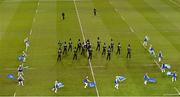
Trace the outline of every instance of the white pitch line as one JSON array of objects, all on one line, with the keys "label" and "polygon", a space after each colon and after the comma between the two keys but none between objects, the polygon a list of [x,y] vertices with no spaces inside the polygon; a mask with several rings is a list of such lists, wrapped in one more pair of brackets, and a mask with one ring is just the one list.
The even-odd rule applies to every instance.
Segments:
[{"label": "white pitch line", "polygon": [[[135,32],[135,31],[129,24],[129,28],[131,32]],[[122,20],[125,22],[126,22],[125,17],[121,15]]]},{"label": "white pitch line", "polygon": [[163,94],[163,96],[170,96],[168,97],[173,96],[179,96],[179,94]]},{"label": "white pitch line", "polygon": [[168,0],[177,6],[180,7],[179,4],[176,4],[178,3],[172,0]]},{"label": "white pitch line", "polygon": [[154,60],[155,63],[159,68],[161,71],[161,67],[160,66],[156,60]]},{"label": "white pitch line", "polygon": [[115,11],[118,12],[118,9],[115,8]]},{"label": "white pitch line", "polygon": [[[159,68],[161,71],[161,68],[157,61],[155,59],[154,61],[155,63]],[[131,32],[135,32],[133,28],[130,26],[129,25],[129,30],[130,28]],[[121,17],[126,23],[125,18],[125,17],[121,15]],[[143,47],[144,47],[144,46],[143,45]],[[146,48],[145,47],[145,49],[146,49]]]},{"label": "white pitch line", "polygon": [[36,13],[37,15],[38,11],[36,8]]},{"label": "white pitch line", "polygon": [[121,15],[121,17],[125,22],[125,17]]},{"label": "white pitch line", "polygon": [[128,28],[132,31],[130,32],[135,32],[133,28],[131,27]]},{"label": "white pitch line", "polygon": [[[33,23],[36,22],[36,18],[35,18],[38,12],[38,9],[36,7],[36,13],[33,19]],[[15,90],[13,97],[16,97],[16,92]],[[32,33],[32,29],[31,27],[30,34],[31,36]],[[39,5],[39,0],[38,2],[38,7]],[[29,69],[31,69],[30,67]],[[16,86],[16,88],[17,88],[17,87]]]},{"label": "white pitch line", "polygon": [[[36,16],[38,12],[38,9],[36,7],[36,13],[33,19],[33,23],[37,22],[36,21]],[[32,29],[31,27],[30,34],[31,36],[32,34]],[[38,7],[39,5],[39,0],[38,2]]]},{"label": "white pitch line", "polygon": [[30,31],[30,35],[32,35],[32,28]]},{"label": "white pitch line", "polygon": [[174,88],[178,94],[179,95],[180,95],[180,91],[175,87]]},{"label": "white pitch line", "polygon": [[16,91],[13,96],[14,97],[16,97]]},{"label": "white pitch line", "polygon": [[[154,61],[155,63],[159,68],[161,71],[161,68],[157,61],[155,59]],[[174,86],[175,90],[179,93],[177,94],[180,95],[180,91],[175,87]],[[131,27],[128,28],[132,31],[130,32],[135,32],[133,28]],[[121,15],[121,17],[126,23],[125,18],[125,17]],[[167,95],[178,95],[176,94],[164,94]],[[169,0],[171,1],[173,0],[171,0]],[[175,2],[175,3],[176,3],[177,2]],[[116,10],[116,9],[115,8],[115,10]],[[174,1],[173,1],[173,2],[174,2]]]},{"label": "white pitch line", "polygon": [[[93,68],[105,68],[105,66],[93,66]],[[89,68],[89,66],[79,66],[76,68]]]},{"label": "white pitch line", "polygon": [[38,2],[38,7],[39,5],[39,0]]},{"label": "white pitch line", "polygon": [[[161,71],[161,68],[157,61],[155,59],[154,61],[155,63],[159,68]],[[148,52],[148,49],[143,45],[143,46]],[[139,43],[144,44],[142,42]]]},{"label": "white pitch line", "polygon": [[[73,0],[74,2],[76,12],[78,20],[80,27],[83,38],[83,39],[85,43],[85,37],[84,33],[81,22],[79,14],[77,7],[76,2],[77,1]],[[89,63],[92,75],[93,79],[93,81],[97,84],[95,78],[94,73],[91,62],[90,58],[89,60]],[[97,88],[97,85],[96,85],[95,89],[96,89],[97,96],[99,97],[99,92]]]},{"label": "white pitch line", "polygon": [[36,18],[33,18],[33,22],[36,22]]}]

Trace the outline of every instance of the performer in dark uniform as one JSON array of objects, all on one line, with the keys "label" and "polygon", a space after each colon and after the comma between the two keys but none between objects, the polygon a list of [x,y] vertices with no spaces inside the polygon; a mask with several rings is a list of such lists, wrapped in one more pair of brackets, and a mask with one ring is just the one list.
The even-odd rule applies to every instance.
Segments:
[{"label": "performer in dark uniform", "polygon": [[61,61],[62,51],[63,50],[59,49],[58,52],[57,62],[60,61]]},{"label": "performer in dark uniform", "polygon": [[74,51],[73,60],[77,60],[77,48],[75,46]]},{"label": "performer in dark uniform", "polygon": [[107,56],[106,60],[110,60],[111,58],[111,48],[110,45],[107,51]]},{"label": "performer in dark uniform", "polygon": [[131,57],[131,48],[130,44],[128,44],[127,51],[127,58],[130,59]]},{"label": "performer in dark uniform", "polygon": [[120,56],[121,46],[120,42],[119,41],[117,48],[117,50],[116,54],[119,54]]},{"label": "performer in dark uniform", "polygon": [[68,52],[70,49],[72,52],[72,42],[70,37],[69,42]]},{"label": "performer in dark uniform", "polygon": [[106,43],[104,43],[103,48],[102,55],[106,55]]},{"label": "performer in dark uniform", "polygon": [[100,51],[100,38],[98,36],[97,41],[97,45],[96,52],[97,50]]}]

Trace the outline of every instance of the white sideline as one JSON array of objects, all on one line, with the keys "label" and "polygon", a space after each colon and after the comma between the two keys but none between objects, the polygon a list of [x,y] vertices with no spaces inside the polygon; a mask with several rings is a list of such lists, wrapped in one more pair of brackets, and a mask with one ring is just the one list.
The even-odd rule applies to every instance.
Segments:
[{"label": "white sideline", "polygon": [[[86,42],[84,33],[81,22],[79,14],[77,7],[76,2],[77,1],[73,0],[74,2],[76,12],[78,20],[80,26],[81,32],[83,37],[84,43]],[[92,66],[90,58],[89,60],[89,64],[91,71],[94,83],[95,82],[96,84],[96,82],[93,69]],[[97,88],[97,84],[95,88],[96,90],[97,96],[99,97],[99,92]]]}]

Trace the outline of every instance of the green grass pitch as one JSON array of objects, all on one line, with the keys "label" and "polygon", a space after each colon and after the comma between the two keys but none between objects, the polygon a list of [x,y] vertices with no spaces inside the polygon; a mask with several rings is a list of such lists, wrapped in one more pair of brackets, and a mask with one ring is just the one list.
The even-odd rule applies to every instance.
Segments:
[{"label": "green grass pitch", "polygon": [[[77,1],[69,0],[0,0],[0,96],[79,96],[151,96],[176,95],[178,94],[178,88],[180,91],[180,82],[179,78],[175,83],[171,83],[171,78],[161,73],[161,71],[154,61],[155,59],[151,57],[141,44],[145,35],[150,36],[150,41],[156,51],[162,51],[164,56],[163,62],[166,63],[171,64],[172,68],[171,70],[176,71],[179,75],[180,67],[180,0],[75,0]],[[73,44],[76,45],[79,38],[83,41],[83,37],[91,40],[93,47],[93,58],[90,65],[86,56],[82,56],[78,54],[78,61],[72,61],[72,52],[68,52],[67,56],[63,56],[62,62],[56,63],[58,46],[57,43],[59,40],[68,42],[69,38],[72,38]],[[24,70],[25,86],[23,87],[17,86],[17,81],[8,79],[7,74],[13,74],[17,77],[17,71],[16,69],[20,63],[17,58],[25,48],[23,41],[27,36],[30,37],[30,48],[28,51],[28,55],[27,62],[23,65],[30,66],[30,68]],[[115,49],[112,55],[111,61],[106,61],[105,56],[102,56],[100,52],[95,51],[97,39],[98,35],[102,42],[110,43],[111,37],[115,43]],[[88,88],[84,89],[82,81],[87,74],[91,80],[95,79],[97,86],[96,88]],[[152,77],[157,78],[157,83],[153,84],[144,85],[143,75],[147,72]],[[120,84],[119,90],[114,89],[114,80],[116,75],[124,75],[127,79]],[[65,87],[59,90],[57,94],[51,91],[53,85],[55,80],[59,80],[65,84]],[[126,58],[126,46],[130,43],[132,47],[132,59],[128,60]],[[121,42],[122,46],[122,51],[120,56],[115,54],[118,42]],[[97,16],[93,16],[93,8],[97,8]],[[61,20],[61,13],[65,11],[65,20]],[[31,35],[28,33],[32,32]]]}]

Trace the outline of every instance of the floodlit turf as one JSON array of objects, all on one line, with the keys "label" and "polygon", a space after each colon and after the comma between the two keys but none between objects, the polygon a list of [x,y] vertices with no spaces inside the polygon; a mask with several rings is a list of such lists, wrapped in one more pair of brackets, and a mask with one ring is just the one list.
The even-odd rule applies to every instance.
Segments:
[{"label": "floodlit turf", "polygon": [[[178,91],[174,87],[180,90],[180,82],[178,78],[176,83],[171,83],[171,78],[161,73],[160,69],[154,62],[154,58],[151,57],[141,44],[145,35],[150,36],[150,41],[156,51],[162,50],[164,57],[163,63],[164,62],[172,65],[172,71],[176,70],[178,75],[180,70],[179,62],[180,56],[180,41],[179,43],[180,35],[180,1],[176,0],[78,0],[75,2],[72,0],[0,0],[0,95],[5,96],[13,96],[14,94],[17,96],[148,96],[161,96],[165,94],[178,94]],[[93,48],[93,58],[91,62],[92,70],[86,56],[78,55],[78,61],[72,61],[72,57],[73,52],[68,52],[68,54],[63,56],[62,62],[56,63],[58,46],[57,41],[68,42],[69,38],[72,38],[73,46],[77,46],[77,40],[80,39],[83,43],[83,36],[91,41]],[[28,51],[28,55],[27,62],[23,65],[31,67],[24,70],[25,86],[23,87],[17,86],[16,80],[7,79],[7,74],[13,74],[17,77],[17,73],[16,69],[20,63],[17,58],[25,48],[23,41],[27,36],[30,37],[30,48]],[[101,40],[101,44],[105,43],[110,44],[111,37],[115,43],[115,49],[112,55],[112,61],[106,61],[106,57],[101,55],[101,53],[95,50],[98,35]],[[91,78],[88,78],[93,81],[93,77],[92,72],[93,72],[97,86],[97,88],[90,88],[84,89],[82,81],[87,75]],[[153,84],[148,84],[146,87],[143,83],[143,74],[148,73],[150,77],[153,77],[157,79],[157,83]],[[114,88],[114,80],[116,75],[122,75],[127,78],[124,82],[120,83],[119,91]],[[57,94],[51,91],[55,80],[58,80],[64,83],[65,87],[59,90]],[[132,47],[132,59],[128,60],[126,58],[126,46],[130,43]],[[121,42],[122,46],[122,51],[120,56],[115,54],[118,42]],[[97,16],[93,16],[92,12],[95,7],[97,10]],[[61,13],[65,12],[65,20],[61,20]],[[77,10],[74,8],[76,4]],[[30,31],[33,34],[29,35]],[[82,30],[80,27],[81,24]]]}]

